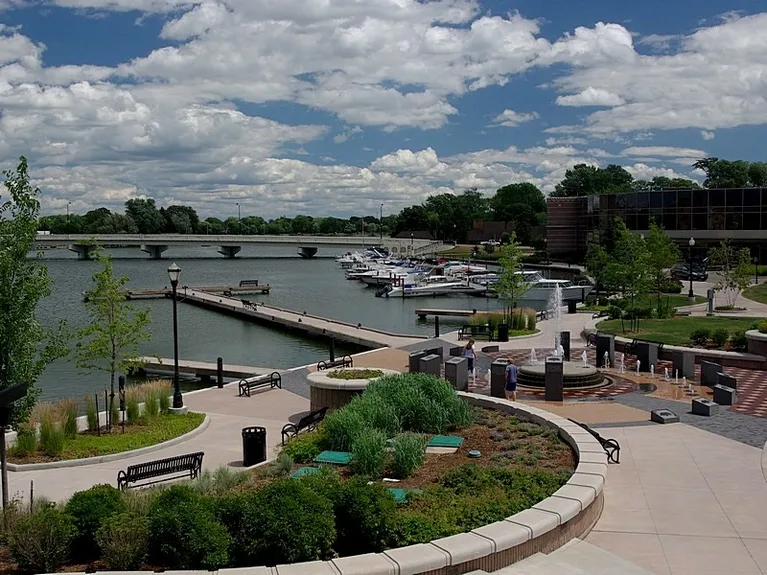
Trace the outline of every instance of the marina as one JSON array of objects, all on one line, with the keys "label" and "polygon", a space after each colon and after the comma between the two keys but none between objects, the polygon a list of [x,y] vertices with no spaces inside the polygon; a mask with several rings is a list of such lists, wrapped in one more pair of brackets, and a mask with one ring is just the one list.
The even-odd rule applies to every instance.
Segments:
[{"label": "marina", "polygon": [[[246,295],[253,294],[269,294],[271,290],[269,284],[261,285],[250,283],[245,279],[237,286],[217,286],[191,287],[185,286],[180,288],[179,292],[182,296],[186,290],[191,290],[204,291],[210,293],[229,295],[236,294]],[[172,291],[166,287],[158,289],[131,289],[121,291],[127,300],[142,299],[157,299],[171,297]],[[83,295],[84,301],[87,301],[87,296]]]},{"label": "marina", "polygon": [[[221,378],[236,379],[241,379],[270,373],[276,370],[271,368],[234,365],[221,363],[222,367],[220,371],[217,363],[178,359],[179,373],[193,376],[204,381],[217,377],[220,372]],[[151,375],[172,375],[174,371],[174,358],[161,358],[146,356],[138,359],[142,366],[134,370],[135,375],[143,377]]]}]

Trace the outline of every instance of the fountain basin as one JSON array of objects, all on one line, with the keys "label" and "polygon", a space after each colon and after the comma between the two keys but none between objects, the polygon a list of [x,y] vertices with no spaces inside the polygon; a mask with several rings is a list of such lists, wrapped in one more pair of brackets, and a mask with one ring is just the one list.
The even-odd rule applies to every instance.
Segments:
[{"label": "fountain basin", "polygon": [[[580,389],[600,387],[612,384],[610,379],[606,378],[596,367],[577,362],[565,361],[563,364],[563,383],[565,389]],[[545,389],[545,364],[538,365],[523,365],[518,368],[518,385],[523,387],[538,388]]]}]

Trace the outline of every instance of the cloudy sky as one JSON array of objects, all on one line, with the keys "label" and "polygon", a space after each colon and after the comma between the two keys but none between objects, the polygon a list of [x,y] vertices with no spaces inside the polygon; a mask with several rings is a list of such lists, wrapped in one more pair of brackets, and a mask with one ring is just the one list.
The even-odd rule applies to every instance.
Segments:
[{"label": "cloudy sky", "polygon": [[21,153],[29,157],[35,182],[43,189],[44,213],[81,212],[102,205],[119,209],[127,198],[154,197],[161,206],[180,202],[194,206],[203,215],[234,216],[239,201],[245,215],[359,215],[395,212],[432,194],[474,187],[489,193],[508,183],[530,181],[549,192],[574,163],[623,164],[637,179],[661,175],[699,178],[689,164],[711,154],[728,159],[765,160],[764,141],[767,112],[767,15],[760,0],[646,0],[630,2],[607,0],[11,0],[0,0],[0,165],[9,169]]}]

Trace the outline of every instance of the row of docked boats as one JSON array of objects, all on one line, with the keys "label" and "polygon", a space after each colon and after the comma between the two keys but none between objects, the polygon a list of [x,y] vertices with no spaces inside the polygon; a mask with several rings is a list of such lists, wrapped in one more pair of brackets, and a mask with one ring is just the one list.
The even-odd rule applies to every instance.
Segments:
[{"label": "row of docked boats", "polygon": [[[499,280],[499,274],[488,270],[488,266],[444,260],[431,261],[391,258],[385,250],[369,248],[362,252],[349,252],[338,257],[336,261],[344,270],[348,280],[361,282],[375,288],[377,297],[402,298],[433,296],[468,295],[494,297],[496,284]],[[562,290],[563,299],[583,299],[591,291],[591,286],[574,285],[566,280],[546,279],[537,271],[520,271],[529,287],[523,296],[523,300],[547,302],[558,285]]]}]

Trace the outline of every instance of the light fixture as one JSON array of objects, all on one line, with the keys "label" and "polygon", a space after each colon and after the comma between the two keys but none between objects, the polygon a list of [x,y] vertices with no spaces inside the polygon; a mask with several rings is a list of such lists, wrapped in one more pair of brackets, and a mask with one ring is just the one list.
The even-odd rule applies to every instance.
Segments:
[{"label": "light fixture", "polygon": [[180,276],[181,270],[174,261],[169,267],[167,271],[168,272],[168,276],[172,284],[177,284],[179,280]]}]

